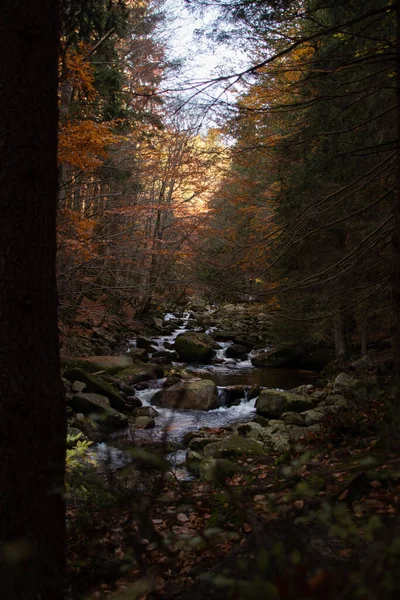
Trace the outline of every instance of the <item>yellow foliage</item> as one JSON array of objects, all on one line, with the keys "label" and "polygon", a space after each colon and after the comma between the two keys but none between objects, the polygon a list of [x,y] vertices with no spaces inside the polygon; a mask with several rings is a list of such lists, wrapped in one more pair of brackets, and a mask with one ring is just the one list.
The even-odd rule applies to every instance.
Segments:
[{"label": "yellow foliage", "polygon": [[89,120],[82,121],[68,121],[60,126],[59,139],[59,163],[67,163],[84,171],[90,171],[101,165],[107,157],[107,146],[118,141],[119,137],[111,131],[113,123],[109,122],[99,123]]},{"label": "yellow foliage", "polygon": [[66,66],[67,77],[71,84],[78,94],[85,96],[87,100],[91,101],[95,98],[96,92],[93,84],[94,80],[94,69],[88,60],[88,53],[90,48],[81,43],[78,50],[73,50],[71,49],[67,51],[65,62]]}]

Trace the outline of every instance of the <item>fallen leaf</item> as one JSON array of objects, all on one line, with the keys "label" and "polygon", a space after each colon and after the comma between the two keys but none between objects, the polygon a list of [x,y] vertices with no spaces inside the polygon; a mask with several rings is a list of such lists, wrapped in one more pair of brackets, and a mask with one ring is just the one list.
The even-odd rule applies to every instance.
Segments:
[{"label": "fallen leaf", "polygon": [[376,489],[382,487],[382,486],[381,482],[380,482],[376,480],[370,482],[370,486]]},{"label": "fallen leaf", "polygon": [[294,502],[294,506],[299,509],[303,509],[304,505],[304,501],[302,500],[297,500]]},{"label": "fallen leaf", "polygon": [[348,489],[347,489],[339,496],[338,501],[343,500],[347,497],[348,493]]},{"label": "fallen leaf", "polygon": [[182,523],[189,521],[189,517],[186,515],[182,513],[179,513],[177,516],[177,520]]},{"label": "fallen leaf", "polygon": [[243,523],[242,527],[245,533],[250,533],[252,530],[252,526],[248,523]]}]

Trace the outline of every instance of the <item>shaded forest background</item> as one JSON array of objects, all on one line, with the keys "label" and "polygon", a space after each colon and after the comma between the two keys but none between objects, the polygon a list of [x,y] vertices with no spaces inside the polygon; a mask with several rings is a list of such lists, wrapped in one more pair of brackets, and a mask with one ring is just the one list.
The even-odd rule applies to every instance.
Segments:
[{"label": "shaded forest background", "polygon": [[[58,275],[62,337],[72,339],[80,322],[94,313],[132,317],[164,303],[184,303],[190,295],[233,301],[255,300],[268,303],[278,317],[276,336],[287,343],[306,339],[312,344],[334,344],[338,358],[346,358],[349,344],[357,345],[365,354],[368,340],[390,333],[393,322],[393,286],[397,260],[393,245],[396,186],[396,27],[394,5],[376,0],[361,8],[359,2],[212,2],[219,16],[204,36],[246,52],[253,62],[241,73],[228,72],[208,81],[182,85],[180,93],[167,91],[178,80],[182,64],[168,62],[168,45],[162,33],[168,15],[161,2],[105,2],[98,0],[81,7],[79,2],[66,4],[64,9],[60,79],[60,169]],[[207,2],[194,4],[193,10],[207,9]],[[204,128],[204,114],[212,117],[210,127]]]}]

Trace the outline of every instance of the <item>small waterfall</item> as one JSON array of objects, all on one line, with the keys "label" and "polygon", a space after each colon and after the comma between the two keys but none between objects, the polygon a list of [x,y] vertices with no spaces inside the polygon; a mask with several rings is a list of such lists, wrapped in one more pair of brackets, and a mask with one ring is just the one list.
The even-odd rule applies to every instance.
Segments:
[{"label": "small waterfall", "polygon": [[249,402],[249,395],[250,387],[244,387],[244,401],[243,399],[242,403],[245,404]]},{"label": "small waterfall", "polygon": [[217,387],[217,392],[220,404],[220,407],[226,407],[227,399],[227,392],[226,388],[218,386]]},{"label": "small waterfall", "polygon": [[224,360],[224,361],[228,360],[226,356],[226,352],[228,347],[233,343],[230,342],[219,342],[220,348],[216,350],[216,358],[220,360]]}]

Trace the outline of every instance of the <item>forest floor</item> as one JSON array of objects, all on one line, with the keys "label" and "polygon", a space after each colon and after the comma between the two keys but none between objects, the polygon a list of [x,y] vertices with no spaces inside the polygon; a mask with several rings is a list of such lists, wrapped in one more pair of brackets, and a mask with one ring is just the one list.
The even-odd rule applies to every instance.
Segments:
[{"label": "forest floor", "polygon": [[244,458],[241,462],[243,472],[216,485],[199,481],[183,482],[145,469],[141,473],[143,488],[138,492],[138,479],[127,478],[119,493],[114,492],[115,503],[96,510],[82,529],[75,529],[69,547],[71,580],[81,580],[86,593],[76,597],[89,598],[152,599],[159,600],[227,597],[232,598],[277,598],[299,600],[309,598],[391,598],[398,589],[396,574],[400,559],[399,511],[400,507],[400,460],[398,453],[385,450],[376,431],[376,421],[382,410],[381,400],[372,399],[364,414],[353,415],[354,435],[333,428],[284,456],[272,452],[262,457]]},{"label": "forest floor", "polygon": [[[392,421],[388,406],[389,391],[381,384],[361,402],[352,404],[333,419],[327,420],[318,434],[300,441],[284,454],[271,450],[260,456],[238,458],[239,473],[222,481],[210,483],[199,480],[179,481],[159,457],[142,456],[143,462],[116,472],[85,472],[74,485],[74,492],[68,504],[68,600],[115,598],[123,600],[202,600],[215,598],[292,600],[329,599],[389,600],[400,593],[400,582],[397,576],[400,565],[400,458],[398,447],[388,446]],[[390,362],[391,350],[374,353],[374,361],[377,365]],[[150,320],[148,325],[132,323],[132,331],[147,333],[153,327]],[[209,437],[223,435],[223,430],[208,430]],[[99,343],[99,334],[91,323],[87,330],[96,333],[95,342]],[[226,320],[225,328],[229,330],[234,317]],[[107,343],[106,335],[102,329],[101,344]],[[89,339],[85,328],[81,340]],[[258,315],[258,308],[250,307]],[[244,330],[249,331],[249,320]]]}]

